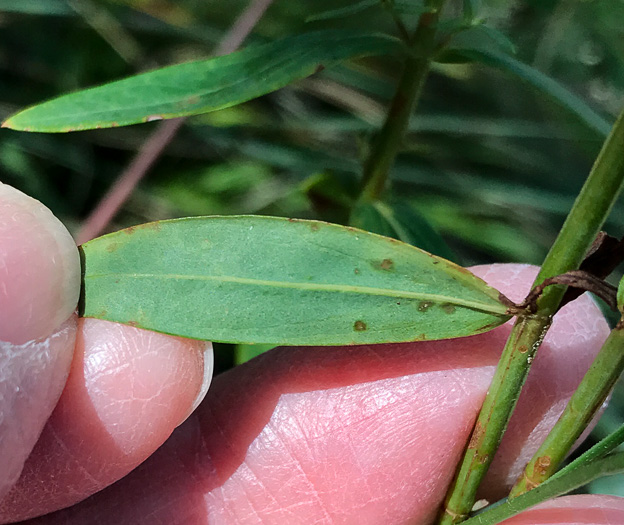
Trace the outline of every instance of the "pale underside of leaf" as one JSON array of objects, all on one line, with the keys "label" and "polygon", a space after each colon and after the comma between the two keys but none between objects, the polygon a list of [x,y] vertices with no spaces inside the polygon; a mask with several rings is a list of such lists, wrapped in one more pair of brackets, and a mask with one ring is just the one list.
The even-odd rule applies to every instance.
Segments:
[{"label": "pale underside of leaf", "polygon": [[102,237],[84,245],[84,298],[83,315],[115,321],[185,337],[243,343],[339,345],[425,340],[465,336],[486,331],[504,322],[509,318],[497,292],[461,267],[398,241],[350,228],[313,221],[290,221],[285,218],[252,217],[212,217],[163,221]]}]

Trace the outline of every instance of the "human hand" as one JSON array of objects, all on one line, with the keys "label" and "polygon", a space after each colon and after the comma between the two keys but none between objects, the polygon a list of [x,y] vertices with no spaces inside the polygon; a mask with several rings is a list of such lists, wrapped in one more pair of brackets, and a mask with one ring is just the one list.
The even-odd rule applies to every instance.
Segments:
[{"label": "human hand", "polygon": [[[13,520],[72,504],[101,489],[125,475],[157,449],[205,395],[212,373],[212,347],[205,343],[172,337],[97,320],[77,319],[75,312],[80,286],[80,260],[74,241],[60,222],[41,203],[0,182],[0,342],[0,412],[0,501],[0,515],[3,520]],[[40,492],[24,489],[34,474],[45,484]],[[54,490],[44,480],[57,479]]]},{"label": "human hand", "polygon": [[[510,329],[506,326],[484,335],[443,342],[339,348],[280,348],[216,378],[205,402],[153,456],[121,481],[72,508],[32,521],[38,523],[389,523],[430,523],[444,494],[490,380],[500,349]],[[0,505],[0,516],[7,522],[38,515],[77,502],[125,475],[150,454],[186,414],[203,382],[202,344],[95,320],[80,320],[72,371],[64,392],[30,457],[19,481]],[[2,344],[2,355],[17,360],[38,355],[27,348],[47,347],[39,367],[17,375],[5,366],[2,384],[19,384],[22,397],[2,407],[8,431],[16,424],[31,431],[2,449],[1,463],[22,464],[62,388],[72,352],[76,321],[73,317],[59,330],[58,325],[74,310],[79,267],[70,238],[63,232],[62,249],[52,253],[42,241],[26,249],[24,241],[48,231],[50,217],[28,219],[11,199],[26,202],[5,186],[0,190],[0,244],[1,261],[13,260],[13,252],[25,254],[20,263],[2,264],[1,311],[11,306],[11,318],[5,318],[2,335],[22,332],[22,343],[37,334],[45,341],[26,345]],[[507,435],[487,481],[484,495],[495,499],[502,494],[553,422],[606,336],[607,327],[592,301],[583,297],[562,311],[540,352]],[[538,510],[508,523],[572,523],[568,516],[589,513],[596,524],[622,523],[624,512],[621,500],[593,497],[558,500],[559,510]],[[473,270],[513,299],[521,300],[534,275],[534,267],[497,265]],[[37,293],[47,290],[46,302]],[[8,283],[25,282],[22,289]],[[36,260],[35,271],[25,271]]]}]

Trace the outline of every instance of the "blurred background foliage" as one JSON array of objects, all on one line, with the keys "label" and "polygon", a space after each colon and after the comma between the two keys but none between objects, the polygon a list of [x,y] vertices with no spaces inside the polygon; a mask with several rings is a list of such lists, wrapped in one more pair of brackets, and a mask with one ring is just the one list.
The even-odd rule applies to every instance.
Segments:
[{"label": "blurred background foliage", "polygon": [[[464,265],[511,261],[539,264],[554,239],[601,146],[605,131],[584,122],[523,81],[523,77],[476,62],[435,63],[392,175],[394,195],[400,195],[419,232],[427,232],[418,244],[445,242],[456,261]],[[109,227],[111,231],[134,224],[187,215],[234,214],[269,214],[345,222],[361,176],[361,163],[373,132],[379,128],[401,68],[390,58],[370,58],[333,67],[272,94],[226,110],[190,118]],[[0,0],[0,120],[21,108],[68,91],[98,84],[164,65],[207,57],[249,2],[239,0]],[[624,101],[624,1],[620,0],[483,0],[479,16],[514,43],[518,60],[558,81],[607,122],[612,122]],[[43,201],[75,232],[158,123],[59,135],[19,133],[3,129],[0,135],[0,179]],[[305,22],[318,12],[352,5],[348,0],[275,0],[248,40],[246,46],[313,29],[351,27],[396,33],[393,20],[374,9],[365,9],[345,18]],[[618,386],[612,403],[593,435],[599,438],[624,422],[624,388]],[[218,365],[221,370],[265,348],[218,348]],[[624,235],[624,204],[617,203],[606,230],[617,237]],[[616,477],[593,483],[589,489],[624,495],[624,481]],[[461,15],[461,1],[449,2],[447,16]]]}]

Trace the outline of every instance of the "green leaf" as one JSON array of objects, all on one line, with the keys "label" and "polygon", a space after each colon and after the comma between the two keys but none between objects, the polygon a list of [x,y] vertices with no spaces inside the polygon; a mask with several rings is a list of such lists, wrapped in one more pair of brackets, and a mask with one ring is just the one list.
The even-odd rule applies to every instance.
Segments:
[{"label": "green leaf", "polygon": [[82,246],[84,281],[82,314],[185,337],[227,342],[302,345],[343,345],[426,340],[459,337],[488,331],[510,319],[498,293],[465,269],[401,242],[351,228],[320,222],[256,216],[232,216],[228,217],[199,217],[156,222],[131,228],[95,239]]},{"label": "green leaf", "polygon": [[624,314],[624,276],[620,281],[617,292],[617,306],[620,313]]},{"label": "green leaf", "polygon": [[[473,22],[468,25],[464,19],[456,19],[447,21],[446,27],[440,26],[447,32],[453,35],[448,47],[444,51],[442,55],[456,52],[461,58],[463,50],[474,50],[488,52],[493,50],[504,53],[511,54],[515,54],[516,50],[515,46],[511,40],[503,33],[493,28],[486,25],[482,22]],[[463,56],[463,61],[470,60],[470,58]],[[435,59],[442,62],[442,57]]]},{"label": "green leaf", "polygon": [[556,81],[532,67],[514,58],[508,54],[486,46],[477,46],[457,47],[453,45],[444,51],[436,60],[443,61],[458,61],[462,60],[475,61],[504,71],[517,77],[539,91],[547,95],[564,109],[574,115],[587,126],[605,138],[611,130],[611,124],[596,112],[584,101],[569,91]]},{"label": "green leaf", "polygon": [[416,212],[410,204],[399,200],[395,200],[388,203],[378,201],[371,203],[362,204],[355,208],[351,221],[353,225],[364,230],[397,239],[449,260],[457,259],[444,240],[421,215]]},{"label": "green leaf", "polygon": [[472,22],[477,17],[477,13],[481,10],[481,0],[463,0],[463,16],[465,21]]},{"label": "green leaf", "polygon": [[282,39],[268,44],[250,47],[238,52],[216,58],[171,66],[93,88],[62,96],[19,112],[3,123],[3,127],[26,131],[61,132],[119,126],[204,113],[233,106],[271,92],[312,74],[322,67],[326,67],[349,58],[394,53],[403,48],[397,39],[384,35],[342,30],[312,32]]},{"label": "green leaf", "polygon": [[369,9],[375,7],[379,7],[381,4],[381,0],[361,0],[360,2],[356,2],[351,5],[344,7],[325,11],[311,16],[306,19],[306,22],[309,22],[325,20],[348,17]]},{"label": "green leaf", "polygon": [[12,12],[35,15],[75,15],[73,9],[63,0],[0,0],[0,12]]},{"label": "green leaf", "polygon": [[244,363],[276,347],[271,344],[239,344],[235,346],[234,357],[235,365],[239,365]]},{"label": "green leaf", "polygon": [[407,0],[386,0],[382,3],[389,9],[393,10],[399,14],[415,16],[420,16],[425,13],[430,13],[435,12],[435,8],[425,5],[425,3],[421,1]]},{"label": "green leaf", "polygon": [[380,7],[388,10],[392,10],[400,14],[415,15],[419,16],[426,12],[432,12],[433,10],[422,3],[416,2],[412,0],[362,0],[345,7],[324,11],[306,18],[306,22],[326,20],[349,17],[374,7]]}]

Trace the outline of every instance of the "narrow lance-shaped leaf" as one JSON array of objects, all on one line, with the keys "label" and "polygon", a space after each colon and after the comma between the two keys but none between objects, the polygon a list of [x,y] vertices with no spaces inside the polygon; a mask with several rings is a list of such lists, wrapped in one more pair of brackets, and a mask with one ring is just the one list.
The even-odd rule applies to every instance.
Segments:
[{"label": "narrow lance-shaped leaf", "polygon": [[624,314],[624,276],[620,281],[617,291],[617,306],[620,313]]},{"label": "narrow lance-shaped leaf", "polygon": [[397,239],[449,260],[457,260],[445,241],[432,227],[425,218],[418,214],[407,202],[398,200],[387,202],[376,201],[372,203],[364,203],[355,207],[351,219],[351,224],[361,229]]},{"label": "narrow lance-shaped leaf", "polygon": [[67,4],[66,0],[56,0],[52,2],[48,0],[0,0],[0,12],[15,12],[24,14],[39,15],[75,15],[75,11]]},{"label": "narrow lance-shaped leaf", "polygon": [[228,342],[303,345],[339,345],[410,341],[459,337],[487,331],[510,319],[498,293],[465,269],[399,241],[355,229],[322,222],[251,216],[201,217],[156,222],[124,230],[91,241],[82,246],[84,281],[82,315],[114,321],[185,337]]},{"label": "narrow lance-shaped leaf", "polygon": [[538,70],[516,59],[508,54],[510,42],[506,44],[506,36],[491,30],[480,29],[457,34],[450,45],[442,51],[436,60],[442,62],[475,61],[506,72],[518,78],[542,93],[547,95],[564,109],[574,115],[589,128],[600,135],[607,136],[611,128],[611,124],[591,108],[587,103],[550,77],[542,73]]},{"label": "narrow lance-shaped leaf", "polygon": [[381,7],[381,0],[361,0],[345,7],[328,10],[309,16],[305,22],[309,22],[325,20],[348,17],[355,15],[374,7]]},{"label": "narrow lance-shaped leaf", "polygon": [[127,125],[142,122],[199,114],[229,107],[269,93],[314,73],[320,67],[326,67],[349,58],[394,53],[402,48],[400,41],[389,36],[355,31],[342,30],[312,32],[282,39],[265,45],[253,46],[231,54],[206,60],[174,65],[93,88],[65,95],[19,112],[3,123],[3,127],[26,131],[61,132]]}]

